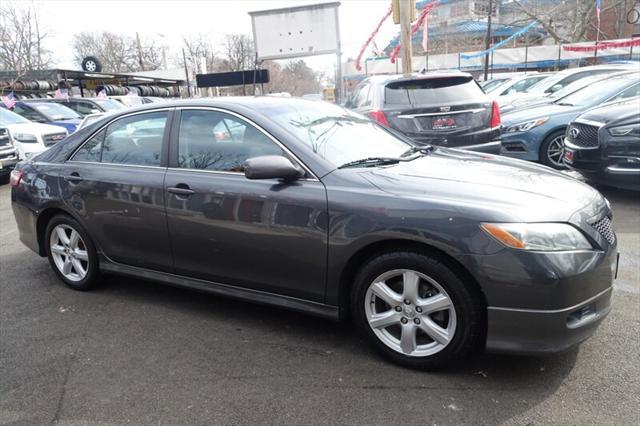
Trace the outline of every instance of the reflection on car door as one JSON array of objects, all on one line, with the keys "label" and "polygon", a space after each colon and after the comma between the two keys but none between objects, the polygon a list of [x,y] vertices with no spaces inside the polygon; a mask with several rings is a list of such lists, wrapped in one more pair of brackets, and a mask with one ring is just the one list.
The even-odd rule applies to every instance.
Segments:
[{"label": "reflection on car door", "polygon": [[94,135],[65,163],[61,183],[66,201],[84,220],[98,244],[98,249],[115,262],[169,272],[173,272],[166,220],[163,182],[166,171],[166,155],[163,145],[168,143],[168,127],[171,111],[165,110],[127,116],[114,121]]},{"label": "reflection on car door", "polygon": [[176,272],[180,274],[216,282],[323,301],[325,288],[327,245],[327,203],[324,185],[312,177],[285,184],[277,180],[248,180],[243,174],[242,167],[247,158],[263,155],[288,155],[282,148],[263,132],[237,115],[217,110],[182,109],[179,128],[173,131],[170,164],[165,181],[167,205],[167,216]]}]

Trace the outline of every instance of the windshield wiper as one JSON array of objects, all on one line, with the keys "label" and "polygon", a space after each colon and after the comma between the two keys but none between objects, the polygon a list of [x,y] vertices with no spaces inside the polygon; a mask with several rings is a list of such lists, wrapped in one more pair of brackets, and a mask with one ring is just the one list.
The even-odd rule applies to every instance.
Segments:
[{"label": "windshield wiper", "polygon": [[396,164],[404,159],[389,157],[367,157],[369,158],[360,159],[345,163],[338,167],[338,169],[361,166],[375,166],[391,164]]},{"label": "windshield wiper", "polygon": [[556,102],[556,105],[565,106],[574,106],[573,104],[564,102]]},{"label": "windshield wiper", "polygon": [[370,157],[349,162],[346,163],[338,167],[338,169],[362,166],[367,167],[371,167],[385,165],[396,164],[400,162],[406,162],[414,160],[420,157],[421,155],[406,156],[407,153],[405,153],[400,157]]}]

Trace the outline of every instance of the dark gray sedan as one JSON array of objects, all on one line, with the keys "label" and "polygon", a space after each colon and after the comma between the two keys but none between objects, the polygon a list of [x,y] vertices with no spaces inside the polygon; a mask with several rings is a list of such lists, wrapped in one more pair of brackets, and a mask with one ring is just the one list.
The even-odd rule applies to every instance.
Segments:
[{"label": "dark gray sedan", "polygon": [[23,243],[42,256],[47,256],[55,273],[71,288],[84,291],[96,285],[101,272],[124,274],[255,302],[271,304],[336,319],[350,315],[372,345],[392,360],[410,367],[435,368],[480,348],[513,353],[548,353],[566,349],[589,337],[609,311],[617,255],[608,202],[595,189],[545,167],[486,154],[414,145],[404,137],[348,110],[327,103],[283,98],[230,98],[223,100],[177,102],[152,105],[114,114],[86,127],[26,163],[19,163],[11,176],[13,209]]}]

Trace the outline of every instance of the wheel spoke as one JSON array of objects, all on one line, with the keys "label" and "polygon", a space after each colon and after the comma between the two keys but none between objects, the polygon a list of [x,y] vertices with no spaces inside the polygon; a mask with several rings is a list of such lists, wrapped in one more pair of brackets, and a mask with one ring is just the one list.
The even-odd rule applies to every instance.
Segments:
[{"label": "wheel spoke", "polygon": [[60,245],[55,245],[51,246],[51,251],[52,253],[60,255],[64,255],[65,254],[65,250],[64,246]]},{"label": "wheel spoke", "polygon": [[415,351],[416,347],[416,333],[417,329],[415,325],[411,323],[402,325],[401,334],[401,339],[400,344],[402,351],[406,354],[410,354]]},{"label": "wheel spoke", "polygon": [[452,305],[450,299],[442,294],[439,293],[431,297],[425,299],[421,299],[418,301],[418,305],[422,310],[423,314],[429,314],[447,309],[449,309]]},{"label": "wheel spoke", "polygon": [[63,228],[59,226],[56,228],[56,232],[60,241],[63,245],[68,246],[70,242],[70,240],[66,233],[64,228]]},{"label": "wheel spoke", "polygon": [[449,342],[450,338],[448,331],[444,329],[437,324],[430,318],[424,314],[420,326],[421,330],[425,332],[430,337],[435,341],[443,345],[447,344]]},{"label": "wheel spoke", "polygon": [[381,313],[374,314],[370,317],[369,322],[372,328],[382,329],[392,325],[400,323],[401,314],[397,312],[392,309]]},{"label": "wheel spoke", "polygon": [[78,276],[83,277],[84,277],[85,273],[84,269],[81,263],[78,259],[72,259],[71,262],[73,266],[73,268]]},{"label": "wheel spoke", "polygon": [[391,306],[402,302],[402,297],[383,282],[377,282],[371,285],[371,289],[374,294],[381,299]]},{"label": "wheel spoke", "polygon": [[69,239],[69,245],[72,249],[76,249],[78,245],[79,237],[79,235],[77,231],[76,230],[72,230],[71,233],[71,235]]},{"label": "wheel spoke", "polygon": [[68,275],[71,271],[72,267],[72,263],[69,257],[67,256],[64,261],[63,265],[62,272],[64,275]]},{"label": "wheel spoke", "polygon": [[84,250],[76,249],[74,252],[76,258],[83,261],[88,261],[88,255],[86,250]]},{"label": "wheel spoke", "polygon": [[403,293],[402,295],[404,299],[407,299],[413,303],[417,302],[418,298],[419,276],[415,272],[411,271],[405,271],[403,274]]}]

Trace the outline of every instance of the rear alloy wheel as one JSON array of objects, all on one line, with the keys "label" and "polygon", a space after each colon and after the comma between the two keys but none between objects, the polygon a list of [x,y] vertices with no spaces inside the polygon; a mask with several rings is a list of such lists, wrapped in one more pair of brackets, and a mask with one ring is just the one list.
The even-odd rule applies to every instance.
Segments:
[{"label": "rear alloy wheel", "polygon": [[96,251],[89,237],[75,220],[67,216],[60,215],[53,218],[48,224],[46,233],[47,253],[50,263],[57,275],[69,286],[77,290],[87,290],[96,284],[98,272]]},{"label": "rear alloy wheel", "polygon": [[475,283],[462,279],[465,274],[458,274],[457,268],[448,260],[413,252],[391,252],[373,258],[364,265],[356,277],[352,291],[351,309],[357,326],[370,341],[383,355],[397,363],[411,368],[436,369],[461,358],[480,346],[483,338],[486,321],[486,307],[482,296]]},{"label": "rear alloy wheel", "polygon": [[563,162],[564,152],[564,142],[565,134],[564,130],[559,132],[555,132],[545,139],[542,145],[540,155],[541,162],[546,165],[556,169],[565,169],[566,167]]}]

